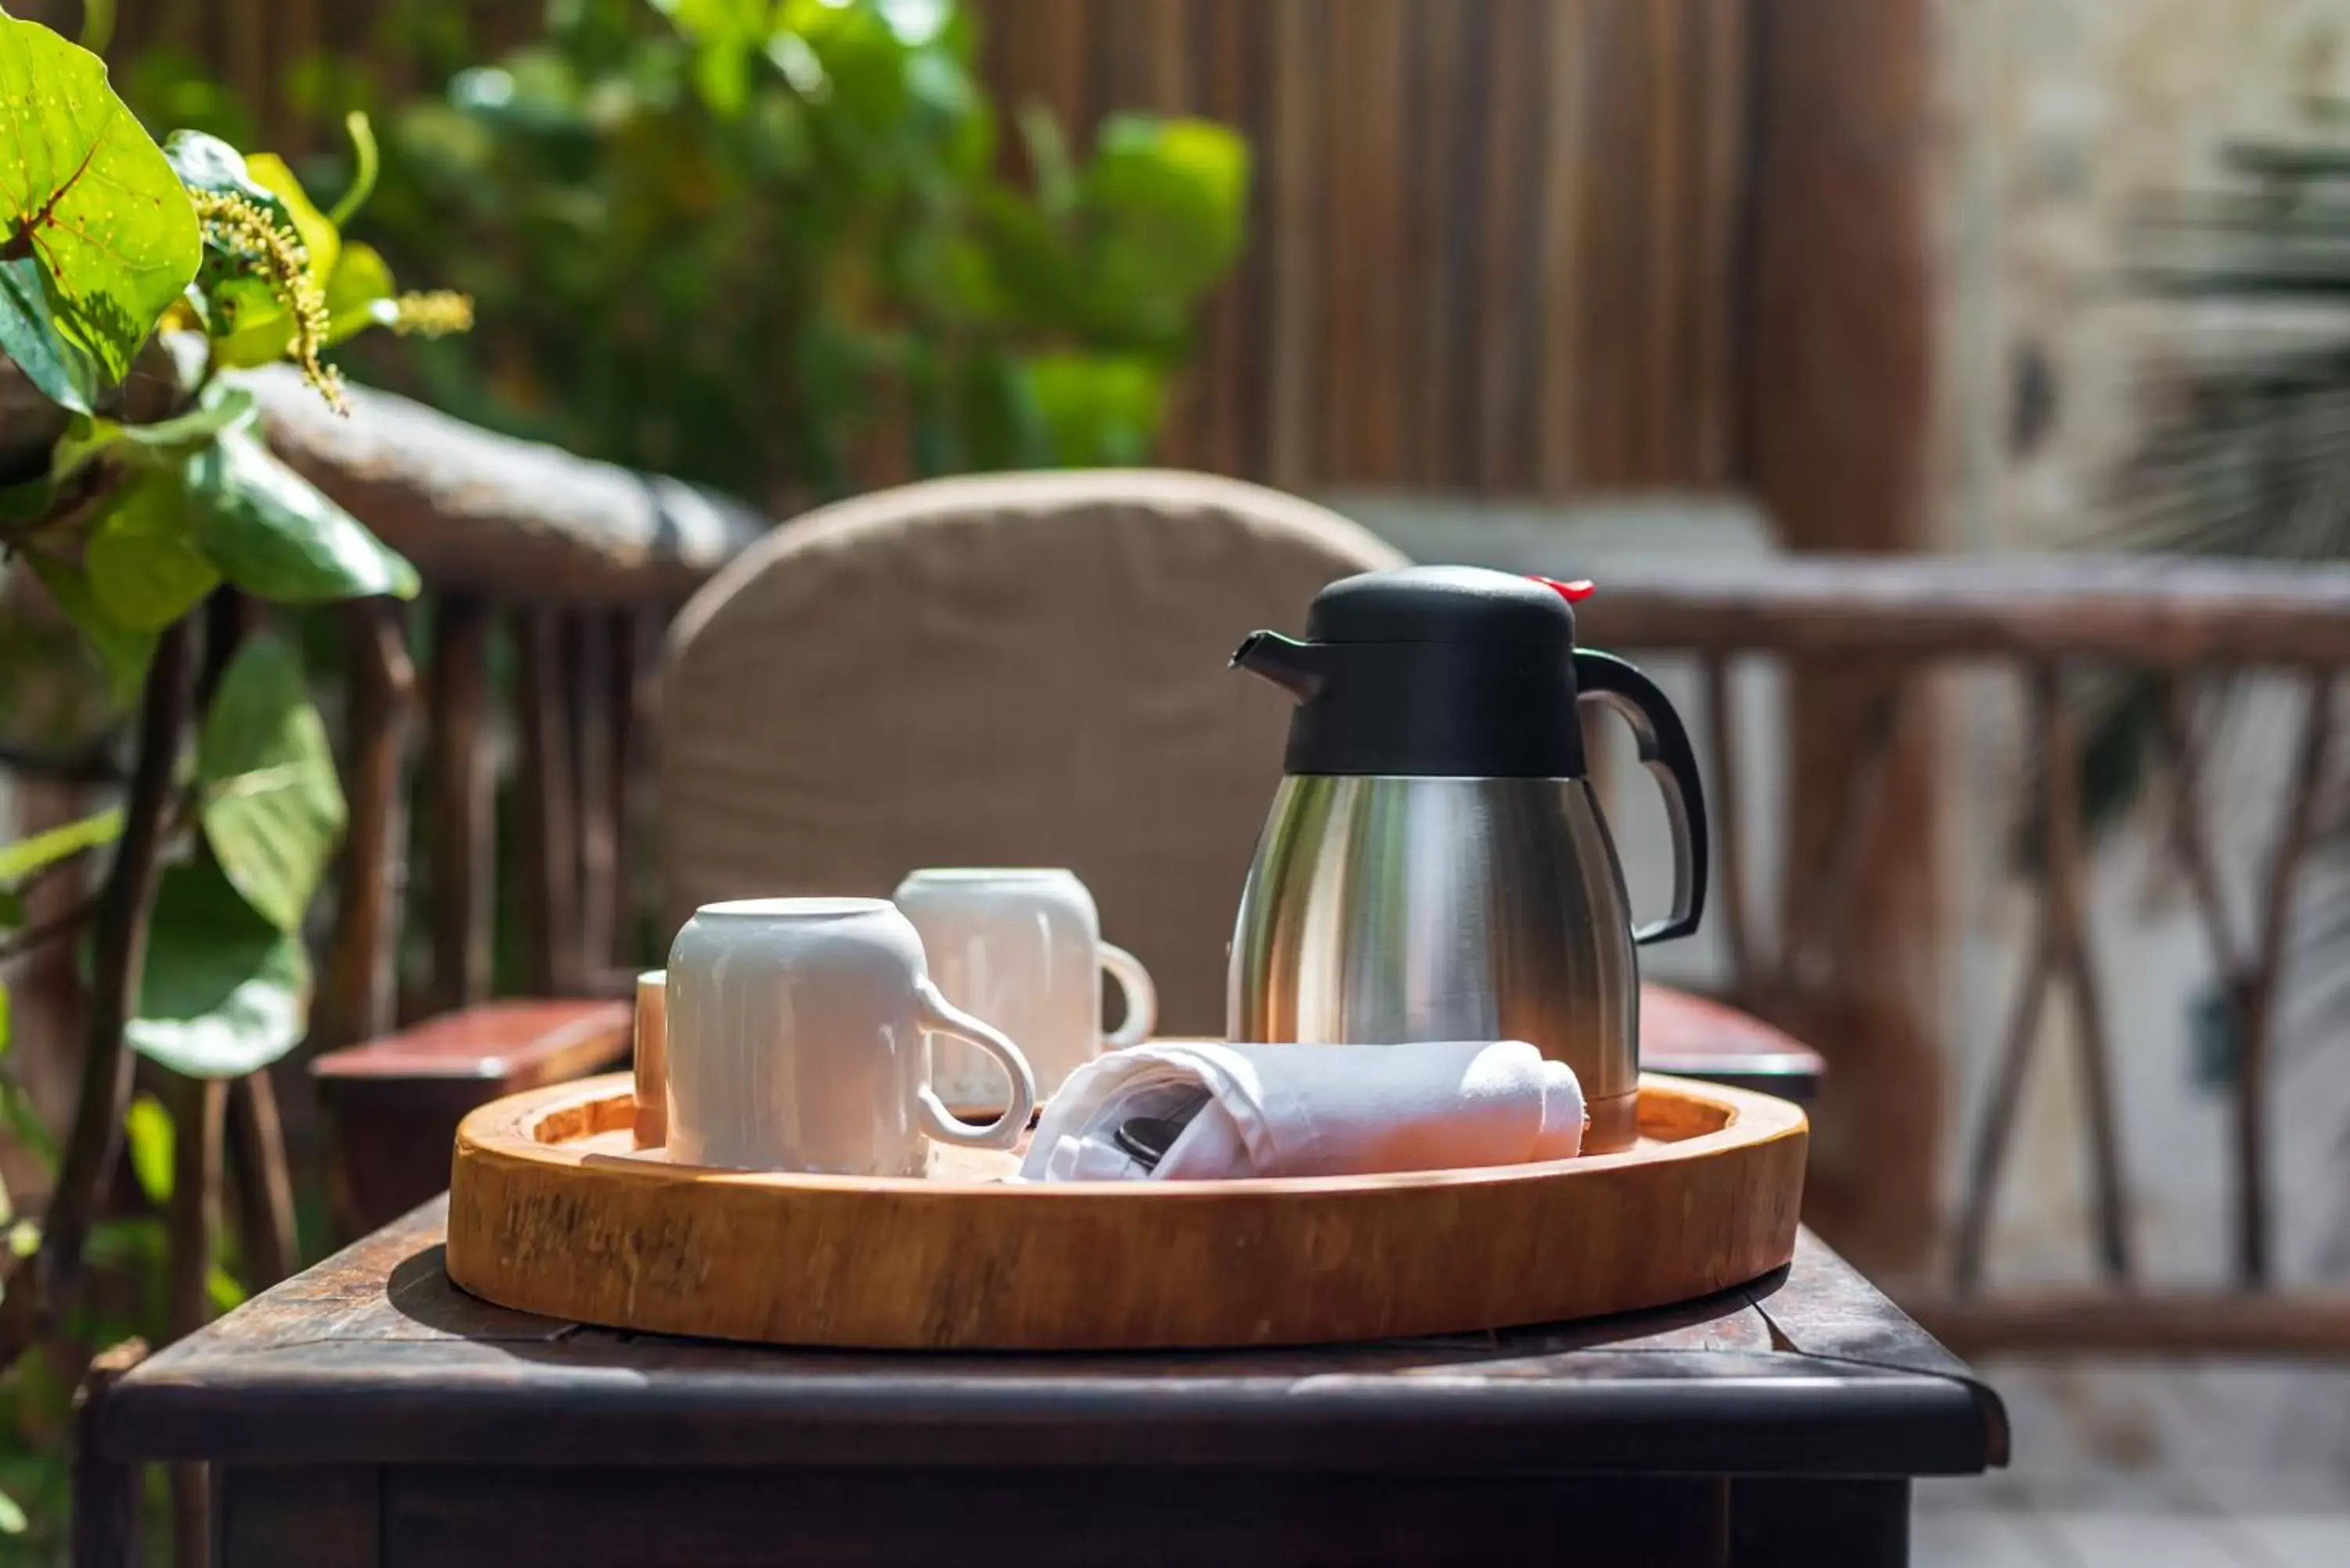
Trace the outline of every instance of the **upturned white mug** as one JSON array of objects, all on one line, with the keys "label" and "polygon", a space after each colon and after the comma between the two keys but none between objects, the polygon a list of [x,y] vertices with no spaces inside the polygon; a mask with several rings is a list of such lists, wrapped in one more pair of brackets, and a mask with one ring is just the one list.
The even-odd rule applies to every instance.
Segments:
[{"label": "upturned white mug", "polygon": [[[1033,1075],[1024,1054],[1002,1032],[951,1004],[929,978],[922,942],[908,918],[888,901],[866,898],[769,898],[704,905],[680,931],[666,970],[668,1157],[685,1163],[848,1175],[920,1177],[927,1171],[927,1138],[967,1147],[1009,1148],[1024,1131],[1035,1097]],[[927,1081],[926,1037],[935,1034],[967,1042],[999,1064],[1012,1085],[1008,1106],[994,1121],[978,1126],[953,1117]]]},{"label": "upturned white mug", "polygon": [[[1098,914],[1091,893],[1071,871],[1058,868],[936,867],[913,871],[893,896],[920,934],[935,980],[952,1002],[998,1021],[1020,1041],[1035,1071],[1038,1096],[1047,1100],[1073,1073],[1103,1051],[1136,1044],[1149,1037],[1157,1020],[1157,991],[1146,969],[1132,953],[1100,940]],[[982,1108],[1004,1103],[1005,1081],[980,1053],[942,1039],[933,1044],[933,1084],[950,1105]],[[1126,999],[1121,1028],[1104,1039],[1099,974],[1104,969],[1118,979]]]}]

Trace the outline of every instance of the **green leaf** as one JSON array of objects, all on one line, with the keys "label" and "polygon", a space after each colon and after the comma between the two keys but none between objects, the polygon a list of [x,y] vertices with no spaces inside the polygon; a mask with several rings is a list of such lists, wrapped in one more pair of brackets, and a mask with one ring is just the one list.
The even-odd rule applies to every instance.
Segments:
[{"label": "green leaf", "polygon": [[1065,137],[1058,121],[1050,109],[1037,102],[1024,104],[1015,119],[1034,173],[1037,205],[1045,214],[1056,219],[1066,217],[1077,203],[1077,186]]},{"label": "green leaf", "polygon": [[[295,338],[294,313],[262,280],[248,276],[222,278],[212,287],[212,327],[216,363],[224,368],[250,368],[283,359]],[[291,170],[275,154],[256,153],[243,161],[246,179],[276,198],[275,213],[299,236],[307,254],[309,276],[324,291],[339,267],[343,244],[336,225],[315,207]]]},{"label": "green leaf", "polygon": [[[209,192],[241,196],[264,211],[276,227],[299,236],[307,251],[312,277],[323,280],[334,265],[338,239],[333,225],[318,213],[282,161],[266,153],[247,158],[216,138],[192,131],[179,131],[166,143],[166,152],[190,185]],[[244,274],[234,261],[214,251],[204,259],[203,287],[192,296],[204,317],[217,366],[245,369],[282,358],[293,337],[293,317],[284,300],[261,278]]]},{"label": "green leaf", "polygon": [[771,0],[652,0],[653,7],[670,17],[681,32],[698,43],[722,43],[754,47],[763,41],[773,22]]},{"label": "green leaf", "polygon": [[261,278],[250,276],[230,276],[211,286],[209,304],[213,360],[223,369],[247,369],[276,362],[284,358],[294,338],[294,317],[283,299]]},{"label": "green leaf", "polygon": [[1147,462],[1162,413],[1163,374],[1153,361],[1143,358],[1061,354],[1034,357],[1021,367],[1027,392],[1050,434],[1054,461],[1062,466],[1132,466]]},{"label": "green leaf", "polygon": [[138,1185],[150,1202],[160,1208],[169,1203],[173,1186],[175,1131],[168,1111],[154,1096],[142,1093],[135,1097],[126,1113],[125,1126],[129,1153]]},{"label": "green leaf", "polygon": [[60,1153],[53,1135],[44,1121],[29,1093],[12,1078],[0,1078],[0,1121],[16,1138],[21,1147],[32,1152],[46,1169],[55,1171]]},{"label": "green leaf", "polygon": [[390,326],[397,319],[396,286],[391,271],[379,252],[363,243],[351,242],[343,245],[338,265],[324,292],[329,324],[326,340],[330,347],[371,326]]},{"label": "green leaf", "polygon": [[126,374],[137,351],[195,273],[201,248],[199,225],[178,174],[108,84],[105,67],[98,57],[40,26],[0,16],[0,118],[10,124],[10,134],[0,140],[0,220],[10,251],[37,256],[50,288],[59,336],[94,358],[102,384],[112,385]]},{"label": "green leaf", "polygon": [[190,454],[224,431],[250,426],[257,416],[257,403],[248,388],[215,383],[205,389],[200,407],[153,424],[117,425],[114,438],[131,446],[135,460],[164,462]]},{"label": "green leaf", "polygon": [[172,868],[163,878],[151,934],[138,1013],[126,1031],[132,1048],[172,1071],[198,1077],[234,1077],[265,1066],[294,1048],[307,1026],[311,980],[307,957],[299,940],[276,929],[254,911],[209,859]]},{"label": "green leaf", "polygon": [[707,42],[695,51],[693,77],[697,91],[712,111],[723,119],[739,119],[749,103],[754,52],[749,48],[732,42]]},{"label": "green leaf", "polygon": [[246,159],[234,147],[216,137],[193,130],[175,130],[163,144],[163,156],[187,188],[214,194],[241,196],[263,210],[277,225],[292,228],[295,220],[278,192],[251,175]]},{"label": "green leaf", "polygon": [[[12,889],[0,888],[0,927],[11,929],[20,928],[26,923],[27,912],[22,895]],[[7,1044],[5,1013],[5,991],[0,991],[0,1054],[5,1054]]]},{"label": "green leaf", "polygon": [[22,1506],[5,1492],[0,1492],[0,1535],[21,1535],[29,1529],[29,1521]]},{"label": "green leaf", "polygon": [[191,539],[183,487],[177,474],[148,472],[130,484],[96,524],[85,550],[85,566],[96,597],[115,623],[133,630],[159,630],[181,618],[218,583],[219,574]]},{"label": "green leaf", "polygon": [[248,156],[244,162],[249,178],[276,195],[307,250],[311,276],[322,286],[332,274],[339,256],[340,238],[336,225],[316,208],[288,166],[276,155],[264,152]]},{"label": "green leaf", "polygon": [[137,697],[154,648],[155,635],[119,626],[99,602],[83,568],[36,552],[29,552],[24,556],[59,609],[90,643],[108,676],[110,694],[117,706],[127,706]]},{"label": "green leaf", "polygon": [[97,370],[89,358],[60,334],[57,321],[58,311],[37,258],[30,254],[0,263],[0,351],[15,363],[35,388],[56,403],[86,413],[99,389]]},{"label": "green leaf", "polygon": [[323,722],[309,700],[301,667],[285,643],[262,636],[244,642],[224,675],[199,739],[197,768],[203,828],[223,872],[255,911],[285,933],[297,932],[346,824],[346,811]]},{"label": "green leaf", "polygon": [[16,526],[47,516],[55,503],[56,486],[52,476],[45,473],[30,480],[0,487],[0,525]]},{"label": "green leaf", "polygon": [[999,187],[983,192],[974,208],[999,289],[1030,321],[1058,323],[1087,291],[1082,261],[1063,229],[1038,203],[1020,192]]},{"label": "green leaf", "polygon": [[249,424],[256,416],[257,405],[250,389],[215,382],[205,389],[199,408],[151,424],[127,424],[98,415],[78,415],[52,450],[50,481],[60,481],[100,453],[109,452],[147,468],[169,468],[176,474],[181,460],[226,429]]},{"label": "green leaf", "polygon": [[1239,253],[1243,236],[1249,171],[1246,143],[1233,131],[1210,121],[1116,115],[1103,121],[1095,155],[1081,178],[1079,215],[1086,236],[1082,313],[1092,329],[1133,343],[1160,342],[1180,337],[1192,302],[1227,270]]},{"label": "green leaf", "polygon": [[167,1247],[161,1218],[141,1213],[105,1220],[91,1226],[85,1250],[86,1259],[92,1267],[131,1270],[161,1263]]},{"label": "green leaf", "polygon": [[123,817],[120,808],[110,808],[0,847],[0,884],[14,885],[47,867],[68,857],[113,842],[122,832]]},{"label": "green leaf", "polygon": [[206,1288],[208,1296],[215,1310],[224,1313],[243,1303],[248,1297],[243,1286],[218,1263],[213,1263],[207,1276]]},{"label": "green leaf", "polygon": [[264,598],[288,603],[311,603],[381,595],[412,598],[420,587],[414,567],[380,543],[360,523],[276,458],[248,431],[231,429],[190,460],[187,470],[196,541],[227,580]]},{"label": "green leaf", "polygon": [[956,12],[951,0],[879,0],[874,8],[899,42],[910,48],[924,48],[941,40],[948,30]]},{"label": "green leaf", "polygon": [[51,450],[49,478],[60,482],[120,441],[124,427],[116,420],[88,413],[76,414]]},{"label": "green leaf", "polygon": [[1246,141],[1232,129],[1209,120],[1118,114],[1106,119],[1097,133],[1095,155],[1082,176],[1081,201],[1096,213],[1170,242],[1163,258],[1170,286],[1190,292],[1211,283],[1237,255],[1248,192],[1249,158]]}]

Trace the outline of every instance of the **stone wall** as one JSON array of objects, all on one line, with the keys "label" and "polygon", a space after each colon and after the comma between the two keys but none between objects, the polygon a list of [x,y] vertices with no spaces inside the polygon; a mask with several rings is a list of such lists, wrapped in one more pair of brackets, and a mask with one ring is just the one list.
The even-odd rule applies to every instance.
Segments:
[{"label": "stone wall", "polygon": [[2228,140],[2310,129],[2315,99],[2350,99],[2350,6],[2338,0],[1939,0],[1946,152],[1937,240],[1944,275],[1943,472],[1936,529],[1948,548],[2074,543],[2096,527],[2103,483],[2137,428],[2137,388],[2180,324],[2176,312],[2130,302],[2119,284],[2129,213],[2149,194],[2212,183]]},{"label": "stone wall", "polygon": [[[2094,544],[2111,524],[2111,475],[2138,437],[2149,385],[2168,355],[2224,322],[2129,296],[2122,283],[2132,213],[2149,195],[2214,185],[2228,140],[2313,130],[2314,99],[2350,99],[2350,6],[2338,0],[1940,0],[1943,187],[1935,204],[1941,308],[1936,542],[1954,551]],[[2158,1276],[2218,1282],[2228,1269],[2227,1098],[2198,1055],[2191,1019],[2213,973],[2200,933],[2145,812],[2105,840],[2095,865],[2092,909],[2143,1262]],[[1958,960],[1947,1010],[1952,1060],[1950,1185],[1980,1109],[2033,919],[2007,857],[2025,767],[2013,680],[1982,678],[1954,695],[1949,755],[1960,778],[1945,849]],[[2338,1275],[2350,1268],[2343,1131],[2350,1126],[2350,1022],[2293,1004],[2292,973],[2275,1093],[2280,1255],[2288,1276]],[[1991,1260],[1995,1276],[2084,1277],[2088,1273],[2085,1161],[2068,1016],[2054,1008],[2010,1163]],[[2281,798],[2292,702],[2250,689],[2229,745],[2214,761],[2206,795],[2240,925],[2250,923],[2251,877],[2265,867]]]}]

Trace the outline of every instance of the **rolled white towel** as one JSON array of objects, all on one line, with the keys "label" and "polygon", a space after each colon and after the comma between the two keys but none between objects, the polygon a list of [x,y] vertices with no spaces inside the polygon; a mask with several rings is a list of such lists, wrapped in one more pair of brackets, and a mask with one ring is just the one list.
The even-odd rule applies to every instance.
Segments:
[{"label": "rolled white towel", "polygon": [[[1586,1118],[1584,1095],[1573,1070],[1522,1041],[1426,1043],[1397,1045],[1236,1044],[1205,1042],[1161,1042],[1104,1054],[1073,1075],[1045,1107],[1019,1174],[1025,1180],[1197,1179],[1336,1175],[1482,1167],[1569,1158],[1579,1152]],[[1117,1143],[1117,1130],[1131,1118],[1177,1116],[1200,1102],[1207,1097],[1153,1168]]]}]

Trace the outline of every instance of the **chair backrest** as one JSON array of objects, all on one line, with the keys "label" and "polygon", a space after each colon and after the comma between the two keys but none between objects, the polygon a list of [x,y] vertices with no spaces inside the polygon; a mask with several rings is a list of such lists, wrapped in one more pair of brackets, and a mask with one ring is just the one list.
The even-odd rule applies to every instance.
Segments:
[{"label": "chair backrest", "polygon": [[674,626],[664,674],[659,740],[663,908],[673,922],[719,898],[791,893],[888,894],[907,870],[925,865],[1056,865],[1073,867],[1097,895],[1106,937],[1139,953],[1159,983],[1163,1033],[1221,1033],[1226,951],[1238,895],[1279,771],[1289,704],[1277,691],[1227,670],[1229,653],[1251,629],[1299,627],[1313,593],[1336,577],[1403,563],[1399,553],[1333,512],[1259,486],[1211,476],[1147,470],[964,477],[908,486],[823,508],[786,525],[732,564],[696,596]]}]

